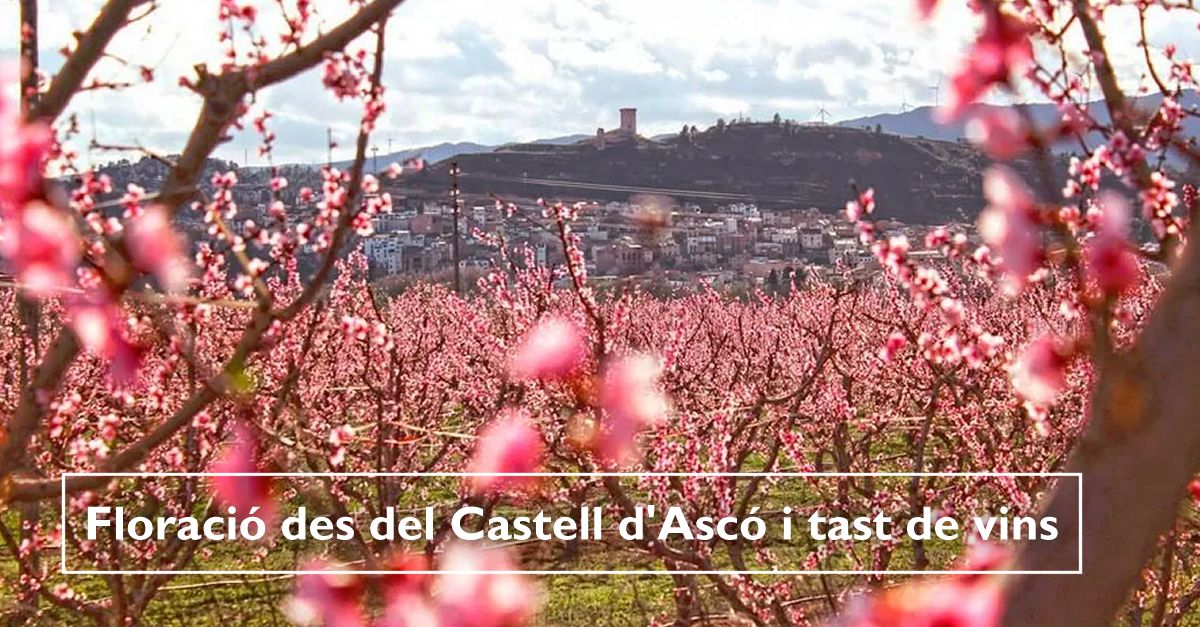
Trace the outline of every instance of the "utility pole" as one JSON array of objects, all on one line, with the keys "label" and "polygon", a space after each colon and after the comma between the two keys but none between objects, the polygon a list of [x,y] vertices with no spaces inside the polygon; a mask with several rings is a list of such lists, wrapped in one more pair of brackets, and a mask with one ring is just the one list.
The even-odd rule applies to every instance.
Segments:
[{"label": "utility pole", "polygon": [[450,198],[452,205],[453,216],[452,233],[452,252],[454,285],[455,293],[461,295],[462,291],[461,284],[460,255],[460,240],[459,225],[461,202],[460,198],[459,177],[460,170],[457,161],[452,161],[450,169],[451,184],[450,193]]},{"label": "utility pole", "polygon": [[332,131],[331,127],[327,127],[327,166],[332,168],[332,152],[334,144],[333,145]]}]

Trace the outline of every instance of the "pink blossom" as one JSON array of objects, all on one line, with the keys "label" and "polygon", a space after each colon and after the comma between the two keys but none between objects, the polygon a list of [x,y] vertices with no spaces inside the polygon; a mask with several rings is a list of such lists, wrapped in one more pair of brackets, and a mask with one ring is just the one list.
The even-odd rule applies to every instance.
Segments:
[{"label": "pink blossom", "polygon": [[34,294],[47,295],[70,285],[73,281],[74,270],[80,259],[80,244],[74,225],[64,212],[40,200],[34,200],[5,212],[0,227],[0,254],[9,260],[22,283]]},{"label": "pink blossom", "polygon": [[[7,212],[16,211],[25,203],[42,194],[42,164],[54,143],[53,133],[44,123],[27,124],[22,121],[20,113],[15,104],[7,100],[6,92],[0,95],[0,211],[6,220],[10,217]],[[0,80],[7,87],[9,76],[0,76]]]},{"label": "pink blossom", "polygon": [[98,429],[102,439],[109,441],[114,440],[117,435],[117,428],[121,422],[120,418],[114,414],[110,413],[99,417],[98,422]]},{"label": "pink blossom", "polygon": [[144,188],[135,184],[131,183],[126,186],[126,192],[120,201],[125,208],[125,218],[131,218],[140,215],[142,211],[141,207],[141,203],[146,194]]},{"label": "pink blossom", "polygon": [[635,453],[635,438],[642,429],[655,424],[664,418],[668,410],[667,398],[658,390],[658,380],[661,373],[661,364],[656,358],[646,355],[636,355],[622,358],[608,367],[601,383],[600,404],[607,417],[598,436],[598,452],[606,460],[619,466],[629,460]]},{"label": "pink blossom", "polygon": [[[212,487],[216,497],[222,504],[236,508],[239,513],[246,515],[252,508],[257,508],[256,515],[265,520],[273,520],[276,510],[275,502],[271,493],[271,477],[262,475],[250,476],[212,476]],[[261,472],[258,460],[258,442],[251,430],[242,423],[237,423],[234,428],[234,436],[232,442],[228,444],[219,459],[213,463],[209,470],[213,473],[240,474]]]},{"label": "pink blossom", "polygon": [[1020,154],[1027,147],[1028,133],[1019,114],[1011,108],[993,108],[989,107],[973,114],[966,127],[967,137],[975,144],[982,147],[992,158],[1003,161],[1009,160]]},{"label": "pink blossom", "polygon": [[977,542],[969,546],[965,554],[958,562],[956,568],[960,570],[975,571],[993,571],[1000,570],[1005,563],[1011,556],[1010,551],[1002,546],[991,542]]},{"label": "pink blossom", "polygon": [[877,241],[872,245],[872,250],[882,266],[893,273],[899,273],[907,264],[908,254],[910,245],[905,235],[888,237]]},{"label": "pink blossom", "polygon": [[947,297],[940,300],[939,307],[944,317],[950,325],[957,325],[962,323],[965,312],[962,302],[957,299]]},{"label": "pink blossom", "polygon": [[77,596],[76,592],[66,583],[58,583],[51,589],[51,593],[56,597],[60,599],[69,600],[75,599]]},{"label": "pink blossom", "polygon": [[244,4],[240,5],[234,0],[221,0],[219,12],[220,19],[224,20],[228,20],[232,18],[238,18],[246,22],[253,23],[257,16],[257,8],[250,4]]},{"label": "pink blossom", "polygon": [[249,260],[248,269],[251,275],[255,277],[263,275],[270,266],[269,262],[259,258],[253,258]]},{"label": "pink blossom", "polygon": [[542,319],[520,342],[509,363],[509,375],[518,379],[562,380],[577,373],[583,362],[585,355],[584,337],[576,324],[567,319],[555,316],[549,316]]},{"label": "pink blossom", "polygon": [[926,249],[935,250],[939,249],[943,246],[947,245],[950,241],[951,236],[949,230],[943,226],[937,226],[925,234],[925,245]]},{"label": "pink blossom", "polygon": [[1066,370],[1068,362],[1068,354],[1057,339],[1051,336],[1042,336],[1028,344],[1013,365],[1011,371],[1012,383],[1017,393],[1027,400],[1040,405],[1050,405],[1066,387]]},{"label": "pink blossom", "polygon": [[1142,189],[1140,195],[1143,205],[1143,213],[1150,222],[1156,236],[1162,238],[1175,232],[1178,227],[1174,225],[1174,219],[1172,215],[1179,202],[1178,194],[1174,190],[1176,183],[1161,171],[1153,171],[1150,176],[1148,186]]},{"label": "pink blossom", "polygon": [[991,627],[998,625],[1003,607],[1001,589],[997,584],[989,582],[970,583],[954,579],[914,583],[881,594],[879,598],[850,605],[845,614],[832,624],[838,627]]},{"label": "pink blossom", "polygon": [[1138,262],[1128,240],[1130,209],[1126,200],[1113,192],[1104,192],[1100,196],[1090,215],[1096,226],[1092,236],[1085,244],[1084,255],[1085,266],[1089,274],[1106,294],[1118,294],[1136,282],[1138,273]]},{"label": "pink blossom", "polygon": [[[531,473],[540,470],[544,449],[541,434],[533,424],[530,414],[526,409],[507,409],[481,433],[472,461],[471,472],[482,473]],[[537,484],[537,477],[516,477],[487,476],[471,478],[475,492],[489,493],[529,489]]]},{"label": "pink blossom", "polygon": [[72,328],[82,347],[95,355],[109,361],[112,377],[120,385],[130,384],[135,378],[141,358],[141,351],[126,338],[125,323],[123,315],[118,305],[96,293],[88,300],[71,304],[69,311]]},{"label": "pink blossom", "polygon": [[980,236],[988,246],[1001,257],[994,262],[1004,271],[1009,285],[1017,291],[1024,287],[1030,275],[1040,267],[1043,257],[1042,244],[1033,196],[1014,171],[1001,166],[990,168],[985,174],[983,186],[985,196],[989,203],[979,217],[978,228]]},{"label": "pink blossom", "polygon": [[939,112],[941,119],[947,121],[959,119],[969,105],[985,94],[992,86],[1008,81],[1011,73],[1022,70],[1032,62],[1033,54],[1027,26],[1017,17],[1009,13],[997,3],[976,3],[977,10],[983,14],[985,21],[983,28],[951,81],[951,92],[947,102]]},{"label": "pink blossom", "polygon": [[411,571],[422,571],[431,569],[428,558],[424,554],[408,553],[401,553],[389,560],[388,569],[397,572],[383,576],[384,609],[382,618],[375,623],[376,627],[435,627],[439,624],[438,609],[431,594],[433,579],[430,575]]},{"label": "pink blossom", "polygon": [[186,243],[171,227],[169,215],[164,207],[155,206],[130,222],[126,232],[126,241],[132,262],[142,271],[153,273],[164,290],[178,294],[186,289],[190,266],[186,253]]},{"label": "pink blossom", "polygon": [[346,446],[353,438],[355,434],[353,426],[346,424],[331,430],[328,437],[328,441],[334,450],[329,457],[329,462],[332,467],[340,467],[344,464],[347,451]]},{"label": "pink blossom", "polygon": [[[334,627],[358,627],[368,624],[361,610],[363,587],[361,578],[354,573],[330,572],[329,573],[301,575],[297,578],[293,592],[284,606],[284,612],[290,620],[299,625]],[[320,563],[307,565],[305,570],[320,570],[324,568]]]},{"label": "pink blossom", "polygon": [[918,16],[921,20],[927,20],[931,18],[937,6],[939,0],[916,0],[916,5]]},{"label": "pink blossom", "polygon": [[385,598],[390,599],[394,594],[406,592],[419,592],[423,594],[428,592],[432,583],[432,577],[428,574],[416,571],[427,571],[432,569],[428,557],[422,553],[408,553],[398,552],[388,558],[388,570],[395,571],[384,576],[384,588]]},{"label": "pink blossom", "polygon": [[[983,575],[966,573],[932,581],[916,581],[880,593],[874,598],[861,597],[852,601],[844,614],[832,623],[837,627],[993,627],[999,625],[1003,609],[1002,589],[998,582]],[[989,545],[976,546],[959,566],[961,570],[980,571],[997,569],[1007,556],[1007,552]]]},{"label": "pink blossom", "polygon": [[446,572],[439,577],[436,587],[438,591],[437,602],[440,625],[447,627],[501,627],[523,625],[530,621],[537,604],[535,590],[520,573],[496,573],[515,569],[504,551],[464,544],[455,544],[448,548],[441,558],[440,569]]},{"label": "pink blossom", "polygon": [[849,222],[858,222],[873,212],[875,206],[874,189],[868,189],[860,194],[859,198],[854,201],[848,202],[845,209],[845,213]]},{"label": "pink blossom", "polygon": [[336,447],[340,447],[344,446],[352,440],[355,434],[355,430],[352,425],[343,425],[331,430],[328,437],[329,443]]},{"label": "pink blossom", "polygon": [[363,318],[356,316],[347,315],[342,317],[341,324],[341,329],[343,334],[346,338],[361,341],[365,341],[369,338],[370,328],[369,323]]},{"label": "pink blossom", "polygon": [[407,159],[400,163],[394,162],[389,165],[386,171],[386,176],[391,179],[396,178],[406,172],[419,172],[425,168],[425,162],[421,157]]},{"label": "pink blossom", "polygon": [[880,358],[886,362],[891,362],[902,348],[907,347],[908,341],[904,334],[898,331],[894,331],[889,335],[883,348],[880,349]]}]

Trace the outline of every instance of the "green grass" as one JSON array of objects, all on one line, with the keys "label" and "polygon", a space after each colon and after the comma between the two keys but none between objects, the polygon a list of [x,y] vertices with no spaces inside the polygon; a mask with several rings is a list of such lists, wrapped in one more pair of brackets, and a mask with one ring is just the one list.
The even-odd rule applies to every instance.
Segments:
[{"label": "green grass", "polygon": [[[171,580],[149,605],[143,619],[147,625],[275,625],[283,622],[279,606],[292,585],[288,578],[252,576],[214,576],[180,575]],[[543,603],[538,622],[556,625],[594,624],[609,625],[641,625],[656,617],[673,614],[673,580],[668,576],[643,575],[635,576],[565,575],[539,577]],[[585,545],[575,560],[563,561],[560,543],[532,543],[522,546],[521,557],[525,567],[549,570],[604,570],[608,569],[663,570],[662,562],[637,550],[608,528],[604,542]],[[754,503],[765,510],[777,510],[785,504],[799,507],[825,497],[795,479],[779,485]],[[247,557],[254,544],[208,544],[212,554],[205,558],[197,557],[191,569],[247,569]],[[263,560],[252,562],[254,569],[293,569],[306,556],[330,547],[311,541],[307,543],[290,543],[269,553]],[[766,543],[784,569],[800,569],[800,561],[816,544],[806,539],[787,542],[776,540]],[[46,585],[66,582],[79,594],[92,600],[110,597],[108,584],[97,576],[54,576]],[[726,603],[711,591],[711,584],[701,579],[702,606],[709,615],[729,612]],[[929,545],[935,563],[942,563],[958,552],[958,546]],[[71,622],[72,617],[59,610],[49,610],[45,619],[51,624]],[[752,569],[769,567],[753,551],[745,553],[746,567]],[[733,569],[729,556],[720,551],[713,556],[714,568]],[[453,487],[437,486],[428,493],[437,500],[454,496]],[[829,569],[853,569],[850,559],[829,560],[823,567]],[[910,560],[907,547],[899,549],[892,567],[900,567]],[[16,565],[0,558],[0,572],[11,575]],[[409,494],[397,503],[400,508],[420,504]],[[505,512],[526,511],[510,504],[498,510]],[[780,577],[765,575],[756,578],[766,583]],[[796,525],[796,537],[804,537],[803,525]],[[833,583],[847,583],[849,578],[832,578]],[[127,581],[136,587],[139,578],[130,576]],[[817,586],[812,578],[800,582],[802,588],[808,583]],[[615,523],[611,516],[605,516],[608,526]]]},{"label": "green grass", "polygon": [[[228,625],[285,625],[280,607],[293,582],[282,577],[180,575],[168,582],[149,605],[141,621],[147,625],[195,625],[201,627]],[[668,576],[645,575],[599,576],[563,575],[537,577],[543,600],[538,622],[545,625],[642,625],[655,618],[673,615],[675,582]],[[585,545],[574,560],[565,560],[559,543],[530,543],[521,548],[522,563],[528,568],[573,570],[608,569],[663,569],[662,562],[635,549],[609,529],[604,542]],[[801,480],[788,480],[771,487],[753,503],[766,511],[775,511],[785,505],[796,507],[829,501],[836,484],[827,481],[814,488]],[[798,523],[791,543],[776,539],[766,543],[781,569],[799,569],[804,556],[816,546]],[[296,542],[269,552],[263,560],[251,562],[256,569],[291,569],[305,557],[326,548],[316,541],[296,546]],[[247,545],[215,544],[210,557],[197,559],[190,568],[225,569],[247,568]],[[68,582],[78,593],[94,601],[111,595],[107,582],[96,576],[52,576],[46,585]],[[926,543],[932,568],[945,568],[962,551],[961,541]],[[703,577],[698,583],[703,611],[712,617],[727,614],[730,608]],[[789,577],[796,597],[820,597],[823,582],[816,577]],[[912,545],[906,542],[898,545],[888,568],[903,569],[912,564]],[[76,624],[79,619],[59,610],[47,610],[41,624]],[[890,492],[904,489],[903,479],[877,480],[871,488]],[[847,557],[828,559],[821,567],[825,569],[855,569],[855,563]],[[825,582],[835,589],[861,582],[861,577],[827,577]],[[446,499],[454,496],[453,486],[434,486],[425,498]],[[0,557],[0,573],[8,582],[17,574],[14,562]],[[744,556],[749,569],[770,567],[751,550]],[[732,568],[729,556],[720,550],[713,557],[715,568]],[[0,612],[12,604],[11,584],[0,591]],[[402,507],[429,502],[409,494],[399,500]],[[7,512],[2,517],[11,530],[15,527],[15,513]],[[781,576],[759,575],[755,580],[767,584],[779,580]],[[1200,615],[1182,623],[1190,627],[1200,627]],[[761,460],[751,460],[747,470],[760,466]],[[501,511],[525,510],[508,504]],[[136,586],[137,577],[128,577],[125,581]],[[869,488],[866,483],[857,483],[856,490]],[[615,521],[608,515],[604,521],[611,526]],[[57,519],[57,512],[47,512],[47,516]],[[57,570],[56,561],[48,566]]]}]

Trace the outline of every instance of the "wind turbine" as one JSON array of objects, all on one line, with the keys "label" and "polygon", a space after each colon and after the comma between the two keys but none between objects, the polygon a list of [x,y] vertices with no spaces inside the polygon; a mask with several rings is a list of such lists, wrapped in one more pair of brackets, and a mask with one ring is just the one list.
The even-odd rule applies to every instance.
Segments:
[{"label": "wind turbine", "polygon": [[827,118],[832,115],[822,106],[816,114],[816,115],[820,120],[820,125],[827,125]]},{"label": "wind turbine", "polygon": [[935,104],[934,102],[935,107],[940,107],[940,89],[942,81],[939,77],[937,84],[929,87],[929,89],[933,92],[934,96]]},{"label": "wind turbine", "polygon": [[335,145],[333,140],[332,131],[331,127],[327,126],[327,166],[332,167],[332,155],[333,149]]}]

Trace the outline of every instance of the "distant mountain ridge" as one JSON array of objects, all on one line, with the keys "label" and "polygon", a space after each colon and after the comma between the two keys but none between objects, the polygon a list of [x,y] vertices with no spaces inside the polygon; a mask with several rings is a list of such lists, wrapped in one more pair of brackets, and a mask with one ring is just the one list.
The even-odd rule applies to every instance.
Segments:
[{"label": "distant mountain ridge", "polygon": [[[880,114],[837,122],[838,126],[853,128],[874,128],[878,125],[884,132],[911,137],[921,137],[944,141],[957,141],[966,137],[965,121],[949,124],[942,124],[935,119],[936,108],[929,106],[924,106],[906,112]],[[1039,126],[1050,126],[1060,120],[1060,114],[1054,105],[1047,103],[1032,103],[1024,105]],[[1160,93],[1131,99],[1134,105],[1143,110],[1152,111],[1160,107],[1163,99]],[[1088,112],[1101,123],[1106,124],[1111,120],[1104,102],[1097,101],[1088,104]],[[1181,104],[1185,109],[1195,110],[1200,106],[1200,95],[1193,90],[1182,93]],[[1200,120],[1186,116],[1183,123],[1185,133],[1194,137],[1200,137]],[[1078,150],[1078,144],[1063,144],[1058,149],[1063,152]],[[997,106],[981,104],[974,106],[974,110],[1002,108]],[[1086,138],[1093,142],[1100,139],[1099,134]]]},{"label": "distant mountain ridge", "polygon": [[[383,169],[393,162],[400,162],[419,157],[430,163],[435,163],[464,154],[474,154],[491,152],[508,144],[487,145],[470,142],[445,142],[434,145],[406,149],[378,155],[379,169]],[[534,140],[528,143],[539,145],[563,145],[576,143],[590,136],[578,134]],[[345,169],[352,164],[352,160],[334,161],[332,166]],[[368,170],[374,170],[375,156],[368,154],[366,166]],[[325,164],[310,164],[315,168]]]}]

